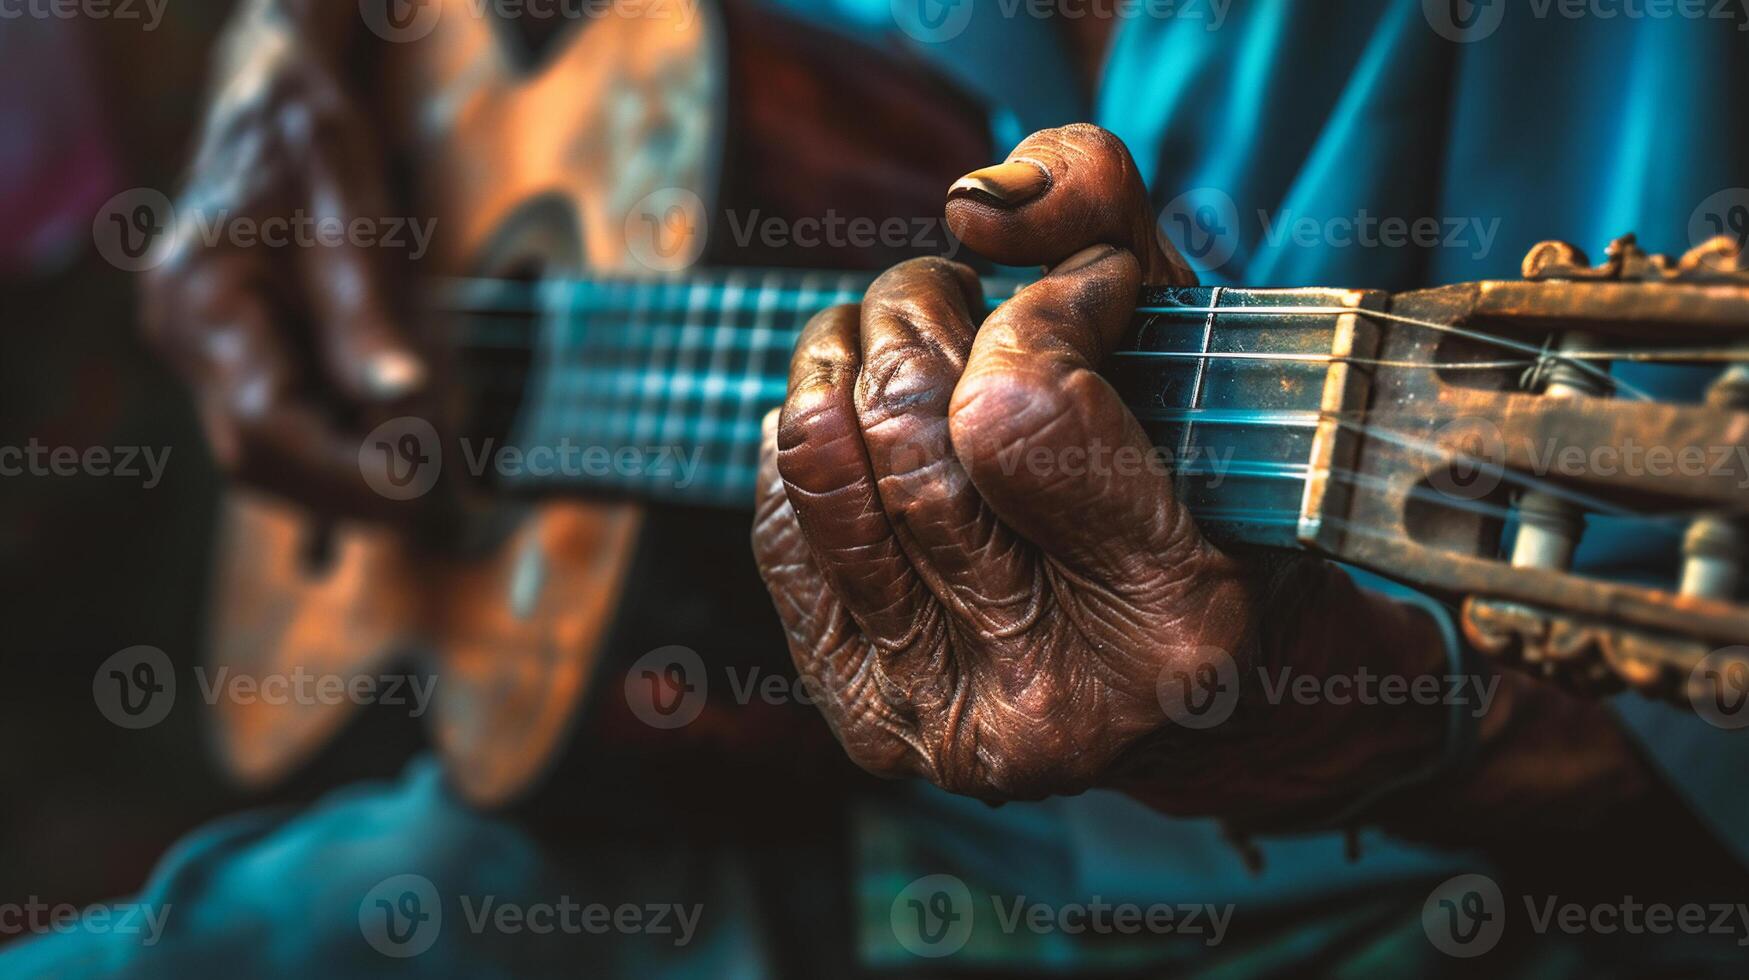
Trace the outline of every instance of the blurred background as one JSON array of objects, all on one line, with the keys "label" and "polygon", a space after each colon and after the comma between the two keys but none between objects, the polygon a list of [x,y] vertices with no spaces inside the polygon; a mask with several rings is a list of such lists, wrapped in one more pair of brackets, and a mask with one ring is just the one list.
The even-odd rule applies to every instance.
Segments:
[{"label": "blurred background", "polygon": [[[221,483],[186,389],[141,340],[136,280],[94,248],[94,220],[118,192],[182,185],[211,79],[215,45],[233,5],[220,0],[172,0],[137,16],[0,18],[0,446],[144,447],[171,454],[160,483],[91,474],[0,480],[0,903],[87,903],[136,893],[174,844],[197,827],[246,810],[291,813],[336,787],[395,776],[429,744],[424,723],[405,712],[368,707],[346,721],[346,731],[288,778],[246,790],[222,772],[204,712],[178,710],[138,731],[110,723],[93,698],[93,671],[121,649],[146,645],[165,652],[183,679],[204,656]],[[1452,967],[1424,944],[1420,905],[1430,884],[1481,859],[1393,849],[1374,837],[1361,867],[1336,836],[1268,842],[1261,878],[1211,820],[1177,824],[1111,793],[996,809],[913,785],[874,785],[846,763],[814,713],[788,704],[783,721],[712,715],[692,733],[721,744],[692,756],[689,788],[655,794],[673,833],[652,850],[682,860],[736,819],[787,828],[811,822],[808,806],[852,786],[858,805],[821,805],[817,838],[754,836],[754,860],[789,863],[784,874],[752,875],[755,904],[788,915],[760,926],[797,964],[835,943],[838,956],[903,971],[929,968],[895,950],[883,916],[918,871],[950,870],[983,891],[1144,901],[1187,897],[1247,903],[1249,946],[1235,942],[1232,976],[1282,972],[1298,954]],[[1373,10],[1364,28],[1302,8],[1244,29],[1232,46],[1256,60],[1218,57],[1203,23],[1173,33],[1174,50],[1234,65],[1197,83],[1173,63],[1146,87],[1106,89],[1072,68],[1078,50],[1104,43],[1071,24],[1045,43],[1014,21],[944,40],[931,64],[917,54],[931,29],[886,3],[765,4],[790,8],[737,57],[732,91],[744,131],[725,153],[725,203],[791,221],[818,212],[817,198],[848,202],[847,215],[938,216],[945,180],[996,157],[1029,130],[1088,116],[1096,108],[1105,121],[1148,99],[1227,105],[1199,84],[1252,96],[1297,85],[1296,71],[1341,80],[1374,62],[1369,31],[1389,35],[1388,4],[1345,4]],[[1518,257],[1536,239],[1579,237],[1594,248],[1655,212],[1670,217],[1644,232],[1654,250],[1681,252],[1694,199],[1648,178],[1640,156],[1620,165],[1633,172],[1631,193],[1573,163],[1605,156],[1552,140],[1522,147],[1505,177],[1466,161],[1484,204],[1447,205],[1481,230],[1492,219],[1480,254],[1475,239],[1456,249],[1297,249],[1266,240],[1267,227],[1222,244],[1209,280],[1394,287],[1516,274]],[[711,602],[647,602],[628,614],[598,673],[612,698],[593,707],[579,738],[624,750],[594,766],[568,756],[552,782],[571,798],[550,813],[515,813],[544,840],[584,836],[577,812],[611,809],[619,791],[671,779],[653,732],[632,723],[618,698],[628,663],[669,643],[722,644],[763,669],[787,668],[767,599],[752,580],[744,519],[683,507],[658,508],[628,595],[648,599],[715,589]],[[1316,143],[1320,125],[1342,118],[1330,105],[1283,127],[1288,151],[1257,144],[1259,124],[1223,108],[1138,146],[1163,218],[1203,214],[1206,198],[1175,197],[1235,184],[1199,178],[1240,157],[1280,196]],[[1018,951],[984,950],[970,970],[1144,974],[1202,950],[1031,938]],[[718,237],[704,263],[876,269],[937,242],[804,249]],[[1416,58],[1420,33],[1398,64],[1457,117],[1474,105],[1449,89],[1462,60],[1430,33],[1440,59]],[[1424,165],[1420,108],[1389,117],[1380,172]],[[1547,173],[1573,174],[1540,203],[1586,210],[1583,227],[1536,227],[1539,216],[1518,205]],[[1656,98],[1622,113],[1621,144],[1654,146]],[[981,67],[1055,52],[1054,67],[1016,73],[993,92]],[[1740,160],[1717,158],[1696,181],[1728,189]],[[1269,44],[1300,41],[1288,70],[1266,71]],[[1415,188],[1431,198],[1460,182],[1437,167]],[[1743,128],[1727,96],[1700,112]],[[1675,57],[1645,70],[1654,83],[1689,67]],[[882,142],[899,149],[883,163],[854,163]],[[1626,61],[1574,53],[1572,61],[1612,70]],[[1514,95],[1477,84],[1474,99],[1509,102]],[[1551,953],[1540,962],[1572,967],[1580,954]]]},{"label": "blurred background", "polygon": [[132,186],[175,187],[185,167],[207,80],[210,49],[232,4],[181,0],[164,6],[161,23],[148,33],[140,20],[19,16],[0,21],[0,204],[0,440],[9,445],[172,446],[162,485],[148,490],[142,480],[90,476],[0,480],[0,605],[9,627],[3,641],[12,682],[0,694],[0,738],[15,749],[4,753],[0,814],[0,901],[88,902],[137,889],[171,842],[197,823],[241,802],[211,764],[197,717],[189,712],[137,733],[104,723],[91,698],[90,677],[107,652],[149,643],[189,664],[196,652],[210,568],[212,510],[217,486],[187,396],[140,341],[133,276],[104,261],[93,247],[92,219],[107,199]]}]

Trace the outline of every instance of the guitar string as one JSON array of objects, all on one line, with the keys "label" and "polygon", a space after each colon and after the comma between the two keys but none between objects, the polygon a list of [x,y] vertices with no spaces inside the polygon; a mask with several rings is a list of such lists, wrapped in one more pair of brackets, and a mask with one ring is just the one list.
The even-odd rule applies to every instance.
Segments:
[{"label": "guitar string", "polygon": [[[1582,361],[1609,360],[1733,363],[1749,362],[1749,351],[1727,348],[1649,348],[1610,350],[1555,351],[1481,331],[1389,312],[1337,305],[1196,307],[1172,305],[1136,306],[1134,313],[1150,315],[1227,315],[1249,317],[1278,317],[1360,315],[1450,333],[1535,356],[1540,360]],[[467,301],[451,305],[438,304],[437,309],[448,312],[519,314],[565,312],[623,312],[625,304],[594,298],[577,300],[574,292],[566,303],[538,301],[533,305]],[[598,280],[562,280],[533,284],[507,280],[440,280],[436,294],[470,297],[484,288],[551,292],[556,282],[607,284],[622,284],[622,279],[609,278]],[[799,305],[808,305],[810,295],[821,302],[841,296],[842,290],[779,289],[784,296],[793,295]],[[627,277],[623,282],[650,288],[667,280],[638,280]],[[591,328],[612,330],[621,324],[594,324]],[[713,284],[707,288],[725,292],[729,286]],[[992,306],[1001,302],[992,298]]]},{"label": "guitar string", "polygon": [[[1168,408],[1160,411],[1141,411],[1149,421],[1195,424],[1246,424],[1277,429],[1308,426],[1321,416],[1305,410]],[[1327,414],[1345,427],[1364,435],[1371,434],[1447,463],[1462,462],[1474,465],[1487,465],[1487,461],[1465,454],[1453,453],[1432,442],[1416,439],[1384,424],[1379,413],[1356,410],[1350,420]],[[1492,474],[1502,481],[1523,484],[1569,500],[1595,512],[1616,512],[1619,517],[1635,517],[1632,513],[1563,486],[1496,465]],[[752,438],[753,432],[724,431],[713,440],[708,434],[723,427],[708,419],[689,419],[697,443],[726,442],[731,448]],[[635,411],[616,424],[610,419],[601,435],[612,441],[614,432],[631,437],[649,427],[649,421]],[[674,376],[662,373],[679,395],[692,388],[713,390],[708,380],[689,374]],[[571,367],[567,375],[574,379],[579,373],[616,374],[608,369]],[[765,387],[774,387],[782,382],[767,379]],[[1411,419],[1419,427],[1425,427],[1423,420]],[[719,393],[726,385],[715,386]]]},{"label": "guitar string", "polygon": [[[1550,351],[1480,332],[1396,314],[1338,306],[1268,307],[1194,307],[1168,305],[1139,308],[1138,312],[1158,315],[1201,314],[1275,317],[1365,315],[1435,330],[1441,330],[1548,358]],[[1341,361],[1379,366],[1449,368],[1476,370],[1531,366],[1539,361],[1511,361],[1440,363],[1271,352],[1211,352],[1119,351],[1118,356],[1154,357],[1196,359],[1283,361],[1327,364]],[[1411,448],[1432,452],[1453,461],[1457,458],[1436,445],[1395,434],[1395,440]],[[1549,483],[1548,488],[1557,495],[1570,497],[1593,509],[1609,509],[1607,502],[1587,499],[1561,486]],[[1628,352],[1638,360],[1673,355],[1687,360],[1691,352],[1674,349],[1666,351],[1644,351]],[[798,309],[806,305],[807,295],[840,298],[843,291],[804,290],[794,291]],[[1394,435],[1375,421],[1344,425],[1363,433]],[[577,290],[569,290],[570,301],[564,304],[547,304],[547,312],[556,307],[579,311],[591,305],[575,301]],[[1595,355],[1605,360],[1621,352],[1566,352],[1565,360]],[[770,331],[773,336],[783,338],[777,346],[793,346],[793,331]],[[1504,469],[1499,475],[1503,480],[1524,481],[1527,475]],[[621,309],[620,304],[602,303],[593,305],[597,310]],[[699,302],[694,290],[687,305],[696,313]],[[1579,364],[1610,381],[1616,380],[1586,364]],[[1635,519],[1653,518],[1623,511],[1618,515]],[[1619,385],[1642,399],[1647,396],[1630,386]],[[610,352],[622,345],[592,345]],[[601,325],[595,324],[589,333],[599,335]],[[759,348],[761,355],[772,348]],[[1189,424],[1195,418],[1181,418]]]},{"label": "guitar string", "polygon": [[[1539,361],[1526,359],[1448,362],[1426,360],[1388,359],[1295,352],[1242,352],[1150,351],[1119,349],[1108,355],[1115,359],[1204,360],[1280,362],[1315,364],[1345,363],[1366,366],[1416,369],[1423,368],[1460,371],[1500,370],[1535,366]],[[759,344],[733,342],[727,348],[763,354],[793,349],[797,332],[772,330],[773,334],[784,334],[783,342]],[[526,340],[515,338],[498,340],[486,336],[487,330],[482,331],[463,342],[461,346],[477,349],[520,349],[526,346]],[[616,353],[649,349],[650,344],[593,344],[588,347],[591,352]],[[659,325],[645,324],[647,328],[659,330],[668,329]]]},{"label": "guitar string", "polygon": [[[1184,476],[1214,475],[1200,471],[1176,474],[1175,487],[1186,509],[1199,520],[1230,523],[1267,523],[1279,526],[1297,525],[1303,512],[1299,506],[1258,506],[1224,507],[1181,498],[1186,489],[1196,489],[1193,483],[1185,483]],[[1460,498],[1431,486],[1415,485],[1404,489],[1405,499],[1429,503],[1442,508],[1477,514],[1506,522],[1518,514],[1513,508],[1477,499]],[[1660,514],[1614,513],[1603,516],[1660,532],[1673,541],[1681,539],[1689,522],[1704,512],[1698,511]],[[743,471],[741,480],[721,480],[714,484],[717,499],[728,502],[751,495],[756,485],[756,469],[732,465],[730,469]],[[1339,467],[1328,474],[1335,481],[1389,490],[1390,480]],[[625,476],[617,481],[611,477],[590,478],[586,484],[661,491],[663,487],[640,481],[637,477]],[[1322,522],[1344,524],[1350,529],[1393,540],[1397,535],[1341,518],[1319,515]],[[1254,478],[1304,483],[1305,476],[1297,472],[1253,473]],[[572,485],[573,480],[537,477],[518,481],[521,486]]]},{"label": "guitar string", "polygon": [[[1641,516],[1606,501],[1475,455],[1454,450],[1387,425],[1377,413],[1353,412],[1351,418],[1292,409],[1165,409],[1138,413],[1146,421],[1203,426],[1246,425],[1269,430],[1310,429],[1322,418],[1334,419],[1339,425],[1364,436],[1373,436],[1441,463],[1470,465],[1501,482],[1519,485],[1569,500],[1590,511],[1628,518]],[[750,447],[757,433],[753,425],[729,425],[711,417],[686,418],[691,443],[701,449],[715,446],[731,455]],[[630,412],[617,419],[608,418],[593,436],[615,444],[625,442],[651,426],[647,413]],[[1225,466],[1279,466],[1290,469],[1304,465],[1260,459],[1223,460]],[[1207,441],[1199,442],[1199,452],[1207,452]],[[1425,423],[1411,418],[1418,428],[1425,428]]]},{"label": "guitar string", "polygon": [[[1642,402],[1655,400],[1646,392],[1592,362],[1622,360],[1638,362],[1694,363],[1749,363],[1749,351],[1714,348],[1638,348],[1619,351],[1597,350],[1559,351],[1468,328],[1384,311],[1342,306],[1264,306],[1198,307],[1168,305],[1135,307],[1132,313],[1146,316],[1211,315],[1227,317],[1287,319],[1305,317],[1357,315],[1454,335],[1533,356],[1532,361],[1436,362],[1398,361],[1310,354],[1211,352],[1209,358],[1246,359],[1332,363],[1339,361],[1383,367],[1485,370],[1532,366],[1551,362],[1565,363]],[[437,307],[437,312],[466,314],[495,313],[506,316],[555,310],[524,310],[478,305]],[[607,313],[617,308],[611,304],[572,303],[555,311],[570,313]],[[629,324],[590,324],[591,332],[624,333]],[[1117,352],[1119,356],[1198,356],[1185,352],[1127,352]]]},{"label": "guitar string", "polygon": [[[1536,490],[1571,502],[1589,512],[1623,520],[1661,525],[1671,535],[1680,535],[1688,522],[1704,513],[1701,509],[1651,514],[1637,512],[1559,483],[1514,469],[1489,459],[1454,450],[1387,426],[1363,412],[1323,413],[1288,410],[1244,410],[1254,414],[1243,422],[1271,428],[1304,427],[1325,417],[1358,434],[1376,437],[1439,463],[1475,466],[1478,475],[1521,489]],[[1312,473],[1304,464],[1257,458],[1227,458],[1212,472],[1201,466],[1181,467],[1174,472],[1191,476],[1208,474],[1224,477],[1237,472],[1241,477],[1304,480]],[[717,439],[699,438],[712,429],[709,419],[688,419],[698,447],[715,443],[732,454],[746,451],[757,433],[726,431]],[[1503,518],[1512,515],[1510,508],[1492,507],[1457,498],[1432,488],[1418,486],[1409,492],[1411,497]],[[1149,420],[1192,423],[1204,426],[1230,423],[1234,420],[1217,415],[1223,410],[1180,409],[1168,411],[1169,418]],[[1319,473],[1387,488],[1390,481],[1349,468],[1336,468]],[[608,442],[616,442],[615,431],[623,435],[637,431],[639,420],[627,419],[601,433]],[[751,472],[755,467],[725,461],[716,466]],[[1207,442],[1199,443],[1198,454],[1211,455]],[[1270,422],[1270,417],[1292,417],[1289,422]]]}]

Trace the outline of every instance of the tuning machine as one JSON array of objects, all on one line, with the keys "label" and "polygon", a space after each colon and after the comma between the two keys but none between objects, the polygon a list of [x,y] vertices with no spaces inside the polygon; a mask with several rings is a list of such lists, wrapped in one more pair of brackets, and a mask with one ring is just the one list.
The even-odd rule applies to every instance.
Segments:
[{"label": "tuning machine", "polygon": [[[1676,261],[1643,253],[1630,235],[1611,244],[1605,263],[1593,267],[1571,244],[1543,242],[1526,255],[1523,280],[1470,283],[1396,296],[1376,329],[1374,366],[1346,377],[1342,402],[1367,405],[1363,423],[1328,445],[1326,482],[1345,482],[1344,492],[1309,494],[1301,522],[1301,541],[1336,558],[1382,571],[1462,602],[1464,632],[1476,648],[1582,690],[1601,693],[1626,687],[1689,702],[1729,678],[1749,681],[1749,608],[1744,595],[1749,512],[1749,279],[1738,243],[1714,238]],[[1637,387],[1610,366],[1633,362],[1709,365],[1722,370],[1703,399],[1665,398]],[[1596,571],[1613,563],[1627,575]]]}]

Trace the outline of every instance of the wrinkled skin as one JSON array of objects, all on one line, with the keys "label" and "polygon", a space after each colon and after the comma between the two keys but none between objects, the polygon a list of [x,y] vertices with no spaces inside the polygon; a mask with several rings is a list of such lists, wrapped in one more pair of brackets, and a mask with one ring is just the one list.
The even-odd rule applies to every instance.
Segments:
[{"label": "wrinkled skin", "polygon": [[[905,263],[884,276],[861,305],[825,312],[810,325],[795,357],[785,409],[767,420],[754,548],[803,678],[851,756],[881,775],[920,774],[945,787],[993,801],[1116,786],[1167,812],[1217,815],[1254,827],[1297,827],[1439,753],[1445,710],[1263,703],[1247,688],[1232,719],[1208,731],[1174,726],[1156,685],[1228,657],[1242,678],[1257,666],[1325,677],[1367,669],[1412,677],[1444,671],[1442,647],[1426,616],[1357,589],[1321,562],[1270,567],[1205,542],[1160,476],[1074,475],[1011,466],[1017,448],[1064,460],[1064,450],[1145,446],[1139,426],[1094,372],[1143,282],[1189,282],[1185,265],[1157,242],[1143,186],[1123,146],[1103,131],[1081,125],[1036,135],[1015,153],[1031,196],[997,200],[989,180],[956,187],[947,204],[949,225],[973,249],[1001,263],[1047,265],[1049,274],[977,327],[969,271],[940,259]],[[331,515],[408,519],[410,509],[372,493],[360,475],[359,437],[382,419],[411,413],[441,420],[442,363],[395,319],[386,256],[344,246],[278,249],[204,245],[185,222],[165,259],[142,282],[147,337],[188,381],[217,461],[237,478]],[[355,6],[307,0],[250,0],[232,29],[180,210],[252,219],[386,216],[381,146],[342,63],[371,61]],[[1510,673],[1479,729],[1477,763],[1378,816],[1394,829],[1429,841],[1479,842],[1592,828],[1610,812],[1679,812],[1602,707]]]},{"label": "wrinkled skin", "polygon": [[[1203,538],[1162,473],[1074,464],[1078,446],[1150,448],[1144,429],[1095,370],[1125,327],[1143,282],[1190,283],[1183,261],[1159,242],[1134,163],[1118,139],[1093,126],[1035,133],[994,172],[998,188],[972,177],[949,193],[947,220],[969,247],[1006,264],[1044,265],[1048,272],[977,324],[978,284],[970,268],[940,259],[913,259],[882,274],[859,306],[841,306],[815,317],[797,343],[784,407],[767,418],[754,549],[802,672],[839,739],[859,765],[882,776],[918,774],[950,790],[990,800],[1033,798],[1122,783],[1141,772],[1177,783],[1155,802],[1183,812],[1227,812],[1307,805],[1409,761],[1389,756],[1438,751],[1425,732],[1389,747],[1353,734],[1364,728],[1353,715],[1286,709],[1207,733],[1172,729],[1158,692],[1162,676],[1210,670],[1223,657],[1239,668],[1289,661],[1314,671],[1339,668],[1340,643],[1307,643],[1333,615],[1358,614],[1398,640],[1402,670],[1434,665],[1437,647],[1424,618],[1357,592],[1330,568],[1315,563],[1283,575],[1224,554]],[[1315,792],[1281,776],[1317,770],[1329,781]],[[1286,582],[1325,601],[1310,606],[1274,594]],[[1265,610],[1291,619],[1286,629],[1263,629]],[[1049,172],[1043,189],[1028,164]],[[1036,458],[1066,465],[1016,465]]]}]

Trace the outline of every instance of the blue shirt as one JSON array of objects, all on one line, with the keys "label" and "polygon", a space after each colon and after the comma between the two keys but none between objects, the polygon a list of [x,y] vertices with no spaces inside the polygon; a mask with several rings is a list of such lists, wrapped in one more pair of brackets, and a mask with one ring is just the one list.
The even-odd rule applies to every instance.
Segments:
[{"label": "blue shirt", "polygon": [[[1429,19],[1437,4],[1367,0],[1179,4],[1184,15],[1119,24],[1096,93],[1087,101],[1050,23],[1002,13],[1002,0],[975,0],[962,28],[933,38],[898,29],[888,0],[795,4],[797,13],[916,50],[988,102],[1000,145],[1037,128],[1090,118],[1121,136],[1134,152],[1172,235],[1210,283],[1408,287],[1516,274],[1524,250],[1543,238],[1562,237],[1593,249],[1632,229],[1649,249],[1680,253],[1692,244],[1706,207],[1749,175],[1749,120],[1737,104],[1749,85],[1748,37],[1733,21],[1535,17],[1530,7],[1481,3],[1479,24],[1465,31]],[[418,763],[401,782],[355,788],[301,814],[249,814],[200,831],[168,857],[140,898],[181,911],[154,947],[87,932],[47,937],[0,955],[0,972],[156,976],[246,962],[254,975],[354,975],[402,965],[459,975],[527,975],[592,967],[651,975],[758,975],[769,963],[749,924],[758,917],[733,855],[699,856],[684,868],[651,866],[638,855],[599,855],[592,872],[561,877],[514,826],[463,808],[444,792],[430,763]],[[877,966],[916,966],[883,925],[897,895],[917,873],[951,868],[981,893],[1024,894],[1045,902],[1194,900],[1260,910],[1302,910],[1325,927],[1279,940],[1287,954],[1311,953],[1330,941],[1328,896],[1477,867],[1474,857],[1403,847],[1370,835],[1354,863],[1334,836],[1262,841],[1266,873],[1251,874],[1212,821],[1171,821],[1110,793],[993,809],[918,785],[904,804],[870,803],[858,821],[864,959]],[[449,918],[431,953],[409,962],[385,958],[360,937],[360,905],[388,877],[415,871],[445,895],[632,895],[666,883],[715,907],[686,947],[622,936],[581,947],[475,934]],[[1672,709],[1627,697],[1617,704],[1622,720],[1713,828],[1749,861],[1749,744]],[[1069,968],[1099,961],[1083,943],[1056,933],[1017,946],[970,943],[954,966]],[[1580,559],[1673,569],[1672,544],[1593,534]],[[1435,222],[1438,240],[1394,246],[1384,241],[1384,221]],[[1698,379],[1666,372],[1634,383],[1693,389]],[[1227,960],[1233,976],[1282,968],[1280,962]],[[1182,946],[1172,956],[1193,961],[1200,951]]]}]

